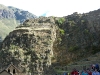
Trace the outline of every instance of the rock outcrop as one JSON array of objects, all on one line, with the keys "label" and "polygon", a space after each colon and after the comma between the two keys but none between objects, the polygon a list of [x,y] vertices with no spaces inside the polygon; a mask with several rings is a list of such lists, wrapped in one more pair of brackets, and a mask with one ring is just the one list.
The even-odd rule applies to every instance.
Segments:
[{"label": "rock outcrop", "polygon": [[[14,30],[15,31],[10,32],[8,36],[7,36],[3,42],[1,47],[0,54],[3,54],[1,55],[0,56],[0,60],[1,58],[0,64],[3,66],[7,65],[11,62],[16,65],[16,63],[18,67],[20,64],[20,68],[24,69],[21,71],[24,72],[29,72],[33,74],[31,75],[52,75],[53,71],[53,70],[51,66],[51,57],[53,57],[53,44],[56,38],[56,33],[57,25],[56,27],[55,22],[53,18],[46,18],[40,17],[42,18],[34,19],[27,20],[22,24],[24,25],[21,25]],[[51,68],[52,71],[50,71]],[[49,72],[46,71],[48,71],[49,69]]]}]

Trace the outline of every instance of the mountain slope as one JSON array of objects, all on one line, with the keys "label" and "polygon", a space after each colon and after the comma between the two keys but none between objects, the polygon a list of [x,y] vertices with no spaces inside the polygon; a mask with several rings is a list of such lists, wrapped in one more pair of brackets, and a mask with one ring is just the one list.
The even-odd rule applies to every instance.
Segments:
[{"label": "mountain slope", "polygon": [[14,7],[9,6],[8,8],[12,10],[13,10],[13,11],[15,15],[16,20],[20,21],[20,23],[22,23],[27,19],[36,18],[36,15],[33,14],[28,12],[29,11],[25,11]]},{"label": "mountain slope", "polygon": [[[70,15],[63,17],[41,17],[34,19],[30,19],[26,20],[23,24],[19,26],[7,36],[3,42],[2,41],[0,52],[1,53],[0,57],[2,60],[1,63],[1,64],[5,65],[9,63],[6,62],[12,62],[16,64],[16,62],[17,62],[23,66],[24,68],[28,67],[27,69],[29,73],[29,69],[33,72],[32,70],[36,73],[40,72],[40,69],[38,68],[42,67],[42,72],[49,68],[49,66],[54,66],[52,67],[59,66],[63,66],[68,65],[69,68],[71,67],[69,66],[79,66],[80,64],[82,65],[90,63],[90,64],[98,62],[98,63],[100,62],[95,59],[100,59],[100,36],[100,9],[87,13],[81,14],[76,13],[76,12]],[[86,61],[85,61],[81,59],[87,58]],[[5,56],[9,59],[3,59]],[[96,54],[98,54],[94,57],[92,56]],[[73,63],[77,65],[74,65],[70,63]],[[36,65],[36,69],[32,69],[35,68],[35,65]],[[44,70],[43,68],[46,66],[46,67]],[[47,75],[49,74],[44,73]],[[52,52],[49,51],[53,50],[52,51]],[[92,58],[90,57],[91,55],[92,57]],[[31,62],[31,63],[28,62],[32,61]],[[71,65],[69,65],[67,64],[71,64]],[[34,66],[34,67],[32,67],[30,66]],[[43,74],[42,74],[40,75],[45,75]],[[53,55],[52,57],[50,56]],[[75,61],[80,61],[78,62]],[[7,57],[8,55],[9,57]]]},{"label": "mountain slope", "polygon": [[7,34],[8,35],[9,32],[13,30],[16,26],[20,25],[20,23],[22,23],[27,19],[32,18],[36,18],[36,16],[31,13],[30,13],[27,11],[26,11],[16,8],[10,6],[8,7],[5,6],[0,4],[0,36],[3,40]]},{"label": "mountain slope", "polygon": [[[100,9],[94,11],[90,11],[92,12],[82,14],[74,13],[65,17],[62,17],[66,19],[65,20],[62,24],[59,24],[59,28],[63,30],[64,34],[65,35],[60,35],[62,36],[58,37],[60,40],[60,42],[56,41],[58,42],[55,42],[54,46],[55,52],[56,55],[60,55],[58,56],[57,57],[57,61],[60,62],[61,65],[67,65],[65,64],[70,63],[81,59],[86,58],[89,56],[94,54],[100,51],[100,37],[99,39],[100,35]],[[58,22],[61,23],[61,20]]]}]

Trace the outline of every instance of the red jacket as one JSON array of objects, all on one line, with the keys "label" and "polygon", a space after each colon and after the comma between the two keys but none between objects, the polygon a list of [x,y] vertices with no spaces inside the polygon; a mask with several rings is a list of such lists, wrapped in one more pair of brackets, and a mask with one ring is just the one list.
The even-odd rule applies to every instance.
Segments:
[{"label": "red jacket", "polygon": [[88,75],[92,75],[92,74],[91,70],[89,73],[88,71]]},{"label": "red jacket", "polygon": [[77,71],[73,71],[72,70],[71,75],[79,75]]}]

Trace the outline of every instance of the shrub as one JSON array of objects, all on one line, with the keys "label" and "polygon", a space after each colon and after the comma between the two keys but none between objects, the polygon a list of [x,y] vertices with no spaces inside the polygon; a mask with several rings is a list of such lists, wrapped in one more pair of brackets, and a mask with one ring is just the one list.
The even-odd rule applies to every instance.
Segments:
[{"label": "shrub", "polygon": [[64,33],[66,32],[62,29],[60,29],[61,36],[62,35],[66,34]]},{"label": "shrub", "polygon": [[57,21],[58,24],[60,25],[64,23],[65,22],[65,18],[59,18]]}]

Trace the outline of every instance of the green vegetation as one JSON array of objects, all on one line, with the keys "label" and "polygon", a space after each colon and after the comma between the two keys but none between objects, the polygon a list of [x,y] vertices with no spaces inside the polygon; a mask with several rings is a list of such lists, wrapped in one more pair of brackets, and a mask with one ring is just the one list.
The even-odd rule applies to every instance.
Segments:
[{"label": "green vegetation", "polygon": [[58,42],[61,42],[63,40],[60,38],[58,38]]},{"label": "green vegetation", "polygon": [[57,20],[57,24],[60,25],[64,23],[65,22],[65,18],[60,18]]},{"label": "green vegetation", "polygon": [[59,29],[62,36],[63,35],[65,34],[65,31],[62,29]]},{"label": "green vegetation", "polygon": [[15,19],[1,19],[0,22],[0,36],[4,39],[9,33],[10,32],[15,28],[18,24]]}]

